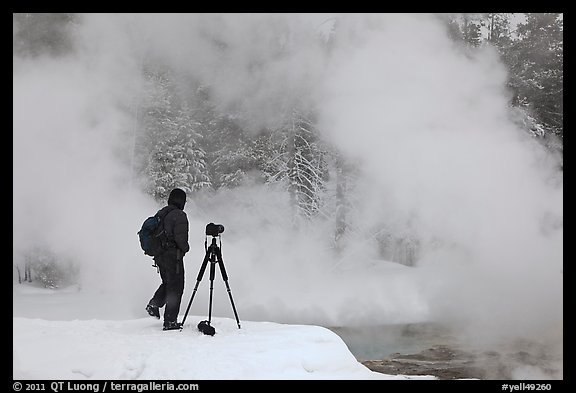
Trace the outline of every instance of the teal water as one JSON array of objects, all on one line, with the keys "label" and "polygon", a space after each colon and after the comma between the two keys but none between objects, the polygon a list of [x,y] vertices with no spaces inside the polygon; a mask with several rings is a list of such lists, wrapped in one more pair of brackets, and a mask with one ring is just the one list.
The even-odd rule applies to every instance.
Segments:
[{"label": "teal water", "polygon": [[434,323],[413,323],[409,324],[401,324],[366,326],[348,327],[327,327],[341,337],[351,352],[359,361],[366,360],[377,360],[386,358],[395,353],[406,354],[418,353],[426,349],[439,345],[455,345],[455,339],[448,328]]}]

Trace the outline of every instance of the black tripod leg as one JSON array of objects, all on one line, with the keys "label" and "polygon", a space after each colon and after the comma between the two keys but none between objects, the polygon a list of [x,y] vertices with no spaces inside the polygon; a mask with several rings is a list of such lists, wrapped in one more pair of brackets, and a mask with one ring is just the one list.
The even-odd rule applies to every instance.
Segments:
[{"label": "black tripod leg", "polygon": [[211,320],[212,309],[213,297],[213,285],[215,274],[215,261],[211,261],[210,272],[210,279],[209,300],[209,310],[208,323],[210,326]]},{"label": "black tripod leg", "polygon": [[221,251],[218,247],[216,251],[218,262],[221,272],[224,281],[226,286],[227,290],[231,303],[236,320],[239,329],[241,328],[239,319],[233,299],[230,287],[228,283],[228,276],[226,272],[222,258]]},{"label": "black tripod leg", "polygon": [[210,255],[210,251],[207,251],[204,259],[201,266],[193,292],[191,298],[189,302],[183,319],[181,323],[181,329],[182,329],[193,301],[195,295],[197,291],[200,281],[201,281],[208,263]]}]

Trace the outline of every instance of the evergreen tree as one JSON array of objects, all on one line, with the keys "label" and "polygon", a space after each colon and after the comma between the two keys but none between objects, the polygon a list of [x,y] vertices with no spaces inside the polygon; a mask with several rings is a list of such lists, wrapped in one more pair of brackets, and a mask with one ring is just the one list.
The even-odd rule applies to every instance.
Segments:
[{"label": "evergreen tree", "polygon": [[79,274],[79,268],[71,259],[58,255],[47,246],[37,246],[32,246],[24,253],[25,273],[24,281],[32,282],[32,271],[34,271],[35,280],[41,283],[44,287],[52,289],[67,285],[73,284],[78,282]]},{"label": "evergreen tree", "polygon": [[145,105],[143,118],[141,122],[144,131],[138,151],[141,158],[140,163],[144,186],[147,192],[158,200],[165,200],[173,188],[178,187],[187,192],[192,192],[211,185],[211,181],[207,171],[204,152],[200,145],[203,135],[199,132],[200,124],[194,117],[194,112],[185,100],[175,94],[175,88],[168,72],[151,72],[147,75],[149,83],[148,101]]},{"label": "evergreen tree", "polygon": [[286,134],[282,128],[275,130],[268,130],[255,137],[252,145],[252,149],[256,161],[266,183],[282,182],[287,178],[288,170],[288,164],[287,139]]},{"label": "evergreen tree", "polygon": [[514,105],[525,108],[544,132],[563,137],[563,21],[560,14],[552,13],[540,13],[538,14],[526,14],[526,22],[518,24],[517,31],[518,37],[509,48],[509,53],[506,58],[515,77],[512,81],[511,86],[514,90]]},{"label": "evergreen tree", "polygon": [[[333,201],[332,212],[335,218],[334,229],[334,244],[336,252],[340,252],[343,244],[342,240],[348,231],[349,217],[351,206],[349,195],[351,189],[350,180],[350,165],[341,153],[333,149],[327,149],[332,153],[328,156],[334,164],[335,191],[332,200]],[[337,40],[341,40],[342,35],[346,35],[345,31],[346,27],[342,23],[341,19],[337,17],[328,19],[322,24],[319,37],[321,46],[330,62]]]},{"label": "evergreen tree", "polygon": [[14,31],[13,40],[13,54],[17,54],[21,56],[38,56],[44,54],[48,54],[56,56],[66,54],[71,52],[73,48],[73,42],[71,33],[78,21],[78,15],[67,13],[13,13],[13,27]]},{"label": "evergreen tree", "polygon": [[[481,39],[496,47],[499,51],[502,59],[510,71],[508,85],[512,91],[511,102],[513,118],[525,129],[534,136],[542,139],[550,149],[562,151],[563,127],[563,21],[562,14],[551,13],[526,14],[526,20],[517,24],[514,30],[511,22],[512,18],[517,18],[518,14],[496,13],[465,15],[445,19],[451,36],[474,47],[478,46],[477,28],[471,25],[486,27],[487,33]],[[457,25],[461,33],[455,30]]]},{"label": "evergreen tree", "polygon": [[486,40],[492,45],[502,49],[506,49],[510,46],[512,42],[510,26],[510,18],[512,14],[502,13],[490,13],[486,14],[486,21],[480,23],[487,28],[487,36]]},{"label": "evergreen tree", "polygon": [[317,131],[311,120],[297,111],[293,111],[290,123],[276,130],[264,133],[258,136],[252,145],[254,153],[254,159],[258,164],[266,183],[283,182],[290,197],[295,222],[300,218],[310,219],[318,214],[323,201],[326,188],[325,184],[328,178],[328,172],[326,158],[326,149],[318,138]]},{"label": "evergreen tree", "polygon": [[346,234],[348,223],[348,217],[350,209],[350,204],[348,196],[350,184],[349,165],[341,154],[336,154],[335,167],[336,176],[335,207],[335,235],[334,239],[337,250],[339,248],[341,239]]},{"label": "evergreen tree", "polygon": [[289,192],[294,195],[298,213],[304,217],[311,218],[317,214],[321,205],[322,199],[322,195],[325,189],[324,183],[327,175],[325,160],[325,153],[317,138],[317,132],[310,118],[294,111],[294,115],[291,133],[292,135],[292,144],[291,149],[293,152],[288,165],[289,171],[288,175],[289,179]]},{"label": "evergreen tree", "polygon": [[481,17],[476,14],[463,14],[462,31],[462,36],[465,42],[466,42],[473,47],[478,47],[482,43],[481,24],[479,20],[477,20]]},{"label": "evergreen tree", "polygon": [[202,149],[206,152],[205,161],[211,181],[211,186],[215,189],[223,187],[234,187],[240,185],[245,179],[248,173],[258,168],[252,149],[253,139],[241,127],[236,120],[238,114],[224,113],[211,101],[208,87],[203,86],[196,89],[195,99],[196,105],[194,115],[198,122],[199,130],[203,136],[200,142]]}]

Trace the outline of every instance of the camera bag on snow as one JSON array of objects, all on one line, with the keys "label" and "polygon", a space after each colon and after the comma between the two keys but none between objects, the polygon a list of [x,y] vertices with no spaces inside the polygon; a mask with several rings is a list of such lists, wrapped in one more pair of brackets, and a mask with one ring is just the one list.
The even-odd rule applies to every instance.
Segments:
[{"label": "camera bag on snow", "polygon": [[215,333],[215,328],[211,326],[209,321],[205,320],[202,320],[197,326],[198,330],[204,334],[204,335],[208,335],[213,336]]}]

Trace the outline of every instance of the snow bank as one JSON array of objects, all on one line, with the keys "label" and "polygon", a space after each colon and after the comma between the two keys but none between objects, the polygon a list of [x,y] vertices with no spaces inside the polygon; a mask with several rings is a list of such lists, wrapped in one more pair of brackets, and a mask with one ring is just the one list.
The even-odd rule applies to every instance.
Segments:
[{"label": "snow bank", "polygon": [[326,328],[304,325],[290,325],[266,322],[241,321],[242,328],[238,329],[235,319],[213,318],[212,323],[217,332],[215,336],[205,336],[195,328],[201,318],[189,316],[182,331],[163,331],[161,321],[149,317],[130,320],[88,320],[54,321],[17,317],[13,318],[13,379],[114,380],[120,379],[163,380],[172,379],[191,380],[288,379],[433,379],[429,377],[394,376],[372,372],[356,360],[340,337]]}]

